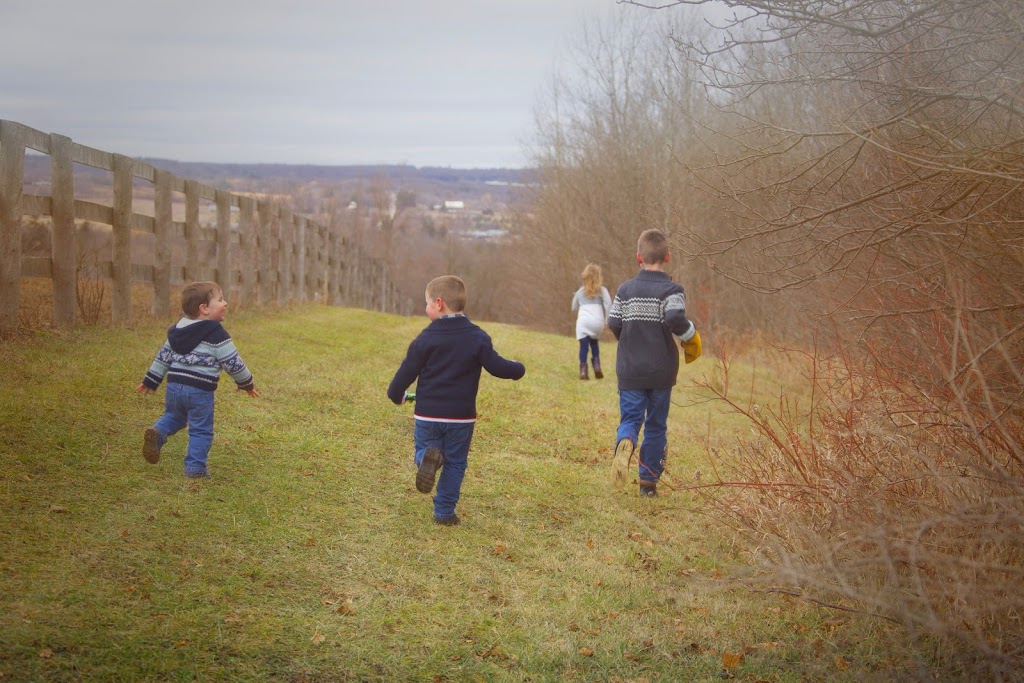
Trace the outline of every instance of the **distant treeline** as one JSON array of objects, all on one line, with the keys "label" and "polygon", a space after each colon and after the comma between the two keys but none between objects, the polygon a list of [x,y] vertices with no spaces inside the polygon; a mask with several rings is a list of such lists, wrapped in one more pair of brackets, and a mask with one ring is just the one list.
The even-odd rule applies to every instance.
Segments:
[{"label": "distant treeline", "polygon": [[[140,160],[178,176],[194,178],[203,182],[211,178],[223,178],[250,179],[254,181],[323,182],[340,181],[364,178],[384,178],[399,186],[402,181],[419,180],[449,183],[456,182],[483,182],[528,183],[535,181],[537,169],[491,168],[468,169],[445,167],[419,167],[401,164],[389,165],[345,165],[337,166],[298,164],[184,162],[157,158],[140,158]],[[30,181],[48,178],[50,171],[49,156],[29,153],[25,158],[25,178]],[[104,173],[96,168],[78,167],[76,173]]]}]

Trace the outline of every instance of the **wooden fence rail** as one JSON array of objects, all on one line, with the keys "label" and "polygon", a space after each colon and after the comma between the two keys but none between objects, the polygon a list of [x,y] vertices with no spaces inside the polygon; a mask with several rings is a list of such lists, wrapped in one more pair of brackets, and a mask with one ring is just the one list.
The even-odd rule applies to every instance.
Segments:
[{"label": "wooden fence rail", "polygon": [[[19,123],[0,119],[0,330],[17,328],[21,277],[44,277],[52,280],[54,324],[67,327],[76,324],[79,249],[76,238],[76,219],[112,226],[111,260],[96,263],[99,275],[111,280],[111,319],[115,324],[130,321],[132,282],[152,284],[152,314],[165,318],[171,315],[171,286],[204,279],[217,280],[235,305],[247,306],[309,301],[322,296],[325,303],[407,314],[382,262],[369,257],[343,234],[332,212],[326,224],[295,213],[282,203],[229,192],[179,177],[141,161],[77,144],[66,136],[44,133]],[[110,171],[113,176],[113,199],[110,206],[74,198],[73,163]],[[22,218],[27,215],[48,216],[51,221],[51,256],[29,257],[21,254]],[[49,155],[51,162],[50,196],[29,194],[24,191],[24,159],[27,148]],[[136,178],[153,183],[153,216],[133,212],[133,186]],[[155,236],[152,264],[131,263],[131,243],[136,232]],[[200,201],[215,203],[217,223],[211,229],[200,224]],[[173,193],[184,194],[184,222],[172,221]],[[172,264],[172,244],[179,239],[184,243],[184,264]],[[212,260],[200,247],[203,241],[214,243]]]}]

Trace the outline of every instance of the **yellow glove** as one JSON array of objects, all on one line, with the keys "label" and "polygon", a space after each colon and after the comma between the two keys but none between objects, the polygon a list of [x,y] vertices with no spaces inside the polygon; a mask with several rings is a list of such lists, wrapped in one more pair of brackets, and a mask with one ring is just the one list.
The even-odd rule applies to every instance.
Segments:
[{"label": "yellow glove", "polygon": [[695,331],[694,335],[689,341],[681,342],[681,346],[684,352],[684,357],[687,364],[691,363],[701,356],[702,352],[702,344],[699,332]]}]

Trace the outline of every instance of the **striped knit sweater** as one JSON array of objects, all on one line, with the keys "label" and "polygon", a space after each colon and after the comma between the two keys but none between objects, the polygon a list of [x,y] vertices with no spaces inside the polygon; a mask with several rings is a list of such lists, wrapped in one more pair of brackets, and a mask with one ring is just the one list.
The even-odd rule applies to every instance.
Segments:
[{"label": "striped knit sweater", "polygon": [[686,315],[684,289],[662,271],[640,270],[637,275],[619,286],[608,317],[608,326],[618,340],[616,367],[619,388],[626,390],[668,389],[675,385],[679,366],[679,349],[676,341],[688,341],[695,335],[696,329]]},{"label": "striped knit sweater", "polygon": [[211,391],[216,390],[222,368],[230,375],[240,389],[248,391],[254,388],[253,377],[235,347],[231,338],[220,322],[209,320],[195,320],[185,317],[168,329],[168,337],[143,379],[143,384],[151,389],[156,390],[166,375],[168,383],[179,383]]}]

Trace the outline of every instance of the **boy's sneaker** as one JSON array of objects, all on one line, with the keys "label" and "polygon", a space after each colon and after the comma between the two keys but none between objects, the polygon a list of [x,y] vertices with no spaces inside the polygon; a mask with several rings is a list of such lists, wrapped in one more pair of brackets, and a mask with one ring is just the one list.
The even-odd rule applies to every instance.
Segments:
[{"label": "boy's sneaker", "polygon": [[460,524],[460,518],[454,513],[451,517],[439,518],[435,517],[434,520],[435,524],[445,526],[455,526]]},{"label": "boy's sneaker", "polygon": [[155,464],[159,461],[161,448],[160,439],[160,434],[155,427],[148,427],[144,433],[144,442],[142,452],[145,459],[148,463]]},{"label": "boy's sneaker", "polygon": [[650,497],[648,498],[658,497],[658,493],[655,484],[641,484],[639,488],[639,493],[640,497]]},{"label": "boy's sneaker", "polygon": [[186,472],[184,476],[188,479],[211,479],[211,476],[207,470],[202,472]]},{"label": "boy's sneaker", "polygon": [[613,487],[617,489],[621,489],[625,486],[628,476],[628,472],[629,466],[635,447],[634,443],[628,438],[623,438],[617,443],[611,465],[611,482]]},{"label": "boy's sneaker", "polygon": [[437,470],[441,467],[443,459],[441,452],[437,447],[428,447],[419,466],[416,477],[416,487],[419,492],[424,493],[430,493],[433,489]]}]

